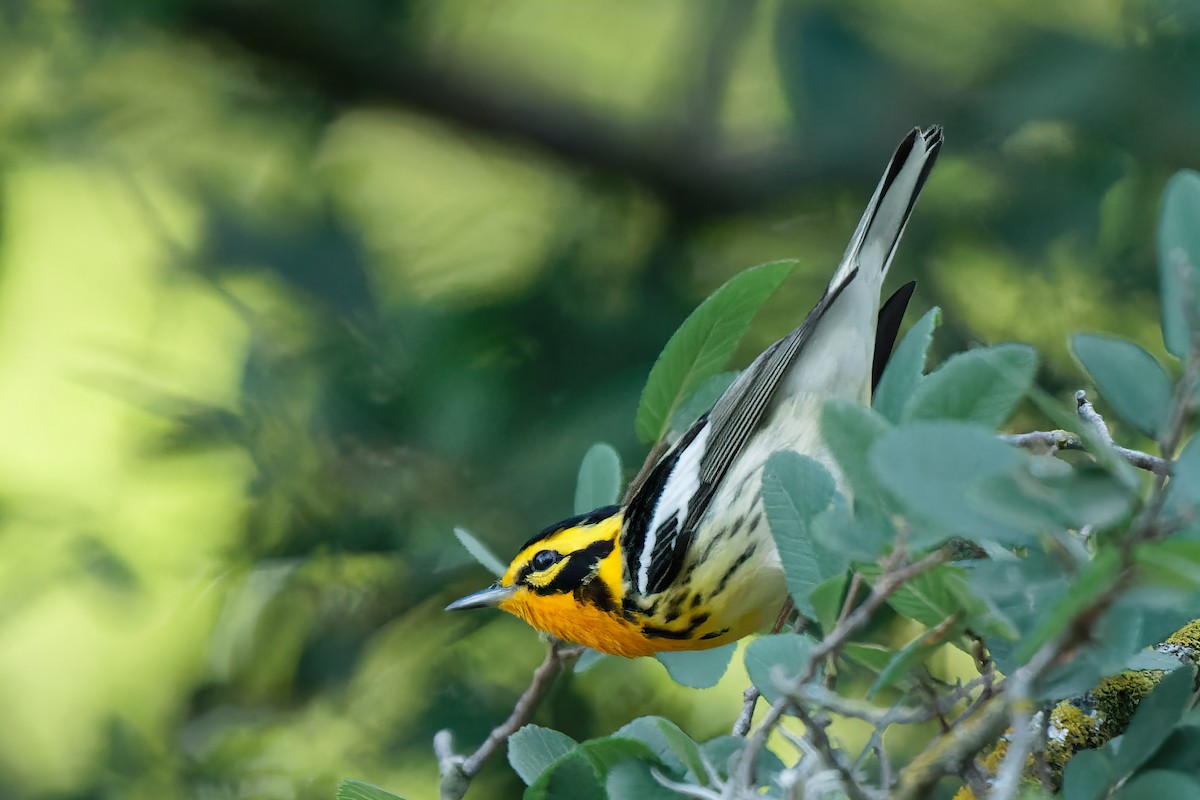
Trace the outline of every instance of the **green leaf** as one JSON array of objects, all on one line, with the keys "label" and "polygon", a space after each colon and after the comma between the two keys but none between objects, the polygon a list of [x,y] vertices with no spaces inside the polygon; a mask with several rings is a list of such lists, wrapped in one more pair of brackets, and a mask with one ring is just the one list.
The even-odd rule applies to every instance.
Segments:
[{"label": "green leaf", "polygon": [[590,669],[600,661],[607,657],[607,654],[601,652],[590,648],[583,648],[583,652],[576,661],[573,671],[576,673],[581,673]]},{"label": "green leaf", "polygon": [[1194,514],[1200,507],[1200,436],[1192,436],[1174,463],[1168,490],[1168,506],[1174,514]]},{"label": "green leaf", "polygon": [[1140,346],[1130,341],[1113,337],[1084,334],[1077,334],[1071,340],[1072,352],[1092,378],[1101,394],[1113,409],[1123,420],[1151,438],[1157,438],[1168,416],[1172,399],[1171,381],[1156,360]]},{"label": "green leaf", "polygon": [[628,761],[614,767],[608,774],[605,786],[608,800],[678,800],[679,794],[663,786],[653,777],[651,764],[639,761]]},{"label": "green leaf", "polygon": [[619,499],[622,480],[620,458],[616,450],[606,443],[596,443],[586,452],[581,462],[577,481],[574,506],[576,514],[583,514],[604,506],[615,504]]},{"label": "green leaf", "polygon": [[[743,737],[724,735],[710,740],[702,746],[702,751],[722,778],[728,778],[733,761],[745,747],[747,740]],[[776,774],[784,770],[785,766],[776,754],[764,748],[758,755],[756,769],[758,785],[770,784]]]},{"label": "green leaf", "polygon": [[1039,623],[1029,635],[1023,637],[1015,656],[1017,663],[1025,663],[1048,641],[1066,628],[1068,624],[1096,598],[1111,587],[1116,578],[1118,567],[1116,553],[1110,550],[1104,550],[1092,561],[1082,573],[1072,581],[1066,593],[1058,602],[1044,610]]},{"label": "green leaf", "polygon": [[910,544],[917,549],[931,548],[950,536],[960,535],[976,541],[989,539],[1008,544],[1019,544],[1028,541],[1030,532],[998,519],[973,493],[986,481],[1012,472],[1025,456],[983,429],[959,422],[913,422],[886,435],[869,450],[868,460],[880,485],[888,491],[913,523],[910,532]]},{"label": "green leaf", "polygon": [[[1151,758],[1141,766],[1144,771],[1158,770],[1162,769],[1195,772],[1200,764],[1200,729],[1193,725],[1181,724],[1174,729],[1168,738]],[[1176,659],[1176,669],[1180,665]]]},{"label": "green leaf", "polygon": [[527,724],[512,735],[508,741],[508,762],[527,785],[531,785],[548,766],[574,749],[577,744],[574,739],[558,731],[531,724]]},{"label": "green leaf", "polygon": [[506,571],[506,565],[492,553],[490,549],[467,530],[460,527],[455,527],[454,532],[460,543],[475,560],[496,577],[502,577]]},{"label": "green leaf", "polygon": [[1029,390],[1037,367],[1037,352],[1025,345],[1007,344],[957,354],[949,359],[937,370],[920,382],[905,409],[905,420],[932,420],[945,419],[972,422],[989,429],[995,429],[1004,422]]},{"label": "green leaf", "polygon": [[[1115,770],[1119,776],[1132,773],[1152,756],[1167,739],[1186,711],[1190,700],[1195,673],[1191,667],[1168,672],[1150,693],[1142,699],[1120,740],[1120,744],[1113,759]],[[1200,794],[1185,794],[1184,797],[1196,797]]]},{"label": "green leaf", "polygon": [[723,646],[705,650],[668,652],[658,652],[656,656],[676,683],[692,688],[709,688],[716,685],[724,675],[736,647],[736,642]]},{"label": "green leaf", "polygon": [[699,745],[676,725],[668,720],[658,718],[657,723],[663,735],[675,754],[686,766],[692,781],[707,786],[709,781],[707,772],[704,767]]},{"label": "green leaf", "polygon": [[358,780],[344,779],[338,784],[335,796],[336,800],[404,800],[400,796],[386,791],[376,786]]},{"label": "green leaf", "polygon": [[1065,766],[1062,794],[1063,800],[1101,800],[1115,783],[1118,777],[1114,770],[1112,762],[1107,750],[1081,750],[1072,757]]},{"label": "green leaf", "polygon": [[525,800],[605,800],[605,793],[600,776],[584,753],[577,749],[565,755],[546,768],[528,788],[524,795]]},{"label": "green leaf", "polygon": [[762,636],[749,644],[745,652],[745,665],[752,682],[772,705],[785,693],[795,689],[797,680],[806,669],[815,641],[809,637],[793,633]]},{"label": "green leaf", "polygon": [[680,404],[702,383],[722,369],[759,308],[775,291],[796,265],[794,260],[766,264],[745,271],[733,277],[696,308],[669,340],[652,368],[640,400],[635,422],[635,429],[639,439],[646,443],[654,443],[661,439]]},{"label": "green leaf", "polygon": [[867,699],[874,699],[879,692],[895,684],[910,674],[917,665],[922,663],[947,642],[948,633],[940,638],[932,638],[929,631],[923,631],[895,654],[881,671],[868,690]]},{"label": "green leaf", "polygon": [[873,395],[873,407],[884,419],[897,424],[902,420],[905,407],[924,377],[924,368],[934,329],[940,324],[941,310],[935,307],[930,309],[908,332],[894,351],[887,364]]},{"label": "green leaf", "polygon": [[656,761],[654,754],[643,742],[616,735],[581,743],[543,770],[524,795],[527,800],[606,800],[605,786],[608,774],[617,765],[633,760]]},{"label": "green leaf", "polygon": [[737,377],[739,373],[735,371],[720,372],[704,381],[680,404],[672,418],[668,428],[667,441],[673,442],[686,432],[697,419],[712,408],[723,393]]},{"label": "green leaf", "polygon": [[670,721],[656,716],[647,716],[635,719],[620,728],[613,736],[636,741],[647,747],[650,753],[672,772],[683,775],[689,768],[676,751],[675,745],[668,737],[662,724],[673,725]]},{"label": "green leaf", "polygon": [[1151,797],[1160,800],[1180,798],[1200,798],[1200,780],[1181,772],[1154,770],[1135,775],[1113,795],[1113,800],[1146,800]]},{"label": "green leaf", "polygon": [[[1157,241],[1162,312],[1162,325],[1164,342],[1168,351],[1182,359],[1187,357],[1190,347],[1190,327],[1200,315],[1200,288],[1196,284],[1195,270],[1200,269],[1200,173],[1190,170],[1183,170],[1175,174],[1168,182],[1165,188],[1160,209]],[[1191,273],[1191,285],[1185,285],[1185,275]]]},{"label": "green leaf", "polygon": [[881,416],[861,404],[840,400],[833,400],[826,403],[822,410],[821,425],[823,439],[853,491],[856,500],[868,500],[878,503],[878,486],[868,463],[867,452],[874,443],[891,430],[892,426]]},{"label": "green leaf", "polygon": [[800,612],[810,617],[816,614],[809,597],[812,589],[837,571],[836,562],[818,545],[811,529],[815,517],[830,505],[835,493],[833,478],[823,466],[812,459],[791,451],[779,451],[768,458],[762,474],[762,496],[767,518],[784,569],[788,590]]},{"label": "green leaf", "polygon": [[841,609],[849,580],[848,574],[843,572],[821,582],[810,594],[810,599],[814,607],[815,618],[824,631],[832,630]]},{"label": "green leaf", "polygon": [[886,668],[889,663],[896,655],[896,651],[889,647],[876,643],[851,642],[842,649],[845,655],[875,673],[879,673]]},{"label": "green leaf", "polygon": [[888,604],[900,615],[930,628],[940,625],[946,618],[963,612],[965,604],[975,602],[966,587],[968,572],[962,568],[950,565],[943,565],[912,578],[896,590],[888,600]]},{"label": "green leaf", "polygon": [[1135,559],[1142,571],[1145,582],[1155,586],[1192,590],[1200,588],[1200,541],[1189,539],[1168,539],[1149,542],[1138,546],[1135,552]]}]

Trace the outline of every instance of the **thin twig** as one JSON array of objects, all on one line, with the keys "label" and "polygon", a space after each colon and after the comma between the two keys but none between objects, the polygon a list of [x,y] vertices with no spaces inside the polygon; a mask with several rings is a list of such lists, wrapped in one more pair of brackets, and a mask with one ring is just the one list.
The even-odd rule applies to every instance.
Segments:
[{"label": "thin twig", "polygon": [[466,758],[455,755],[452,751],[449,731],[442,731],[435,737],[434,744],[441,776],[440,793],[441,800],[457,800],[465,794],[471,780],[509,737],[528,722],[548,691],[557,675],[572,665],[583,652],[583,648],[552,638],[545,659],[534,672],[529,686],[517,701],[509,717],[492,731],[476,751]]},{"label": "thin twig", "polygon": [[[804,670],[795,683],[799,687],[811,680],[818,666],[827,656],[840,650],[853,634],[866,624],[877,610],[907,581],[947,560],[948,552],[939,550],[905,566],[885,571],[876,582],[870,595],[814,648]],[[738,788],[749,792],[753,785],[756,762],[771,732],[793,703],[786,697],[773,705],[741,752],[734,779]]]},{"label": "thin twig", "polygon": [[872,800],[862,788],[850,770],[839,757],[828,737],[826,729],[828,722],[823,723],[816,720],[800,705],[794,705],[796,715],[806,727],[807,735],[827,766],[840,774],[844,789],[851,800]]},{"label": "thin twig", "polygon": [[743,706],[732,728],[732,735],[744,737],[749,732],[752,722],[753,715],[758,701],[761,695],[757,687],[751,686],[743,692]]},{"label": "thin twig", "polygon": [[[1038,431],[1016,434],[1009,434],[1001,437],[1004,441],[1025,449],[1045,449],[1051,452],[1062,450],[1086,452],[1088,448],[1079,436],[1068,431],[1057,430],[1053,431]],[[1135,467],[1161,475],[1169,475],[1173,463],[1168,459],[1113,444],[1111,449],[1119,456]]]}]

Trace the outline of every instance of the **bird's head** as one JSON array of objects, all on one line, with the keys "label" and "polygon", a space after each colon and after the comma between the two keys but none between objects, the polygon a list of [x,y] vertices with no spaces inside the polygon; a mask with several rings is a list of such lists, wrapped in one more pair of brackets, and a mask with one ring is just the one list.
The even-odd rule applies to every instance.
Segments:
[{"label": "bird's head", "polygon": [[628,655],[642,654],[630,652],[635,628],[623,617],[624,573],[619,541],[623,515],[618,506],[610,506],[552,525],[528,541],[512,560],[503,577],[492,586],[464,597],[447,606],[447,610],[496,607],[521,618],[534,627],[563,639],[607,652]]}]

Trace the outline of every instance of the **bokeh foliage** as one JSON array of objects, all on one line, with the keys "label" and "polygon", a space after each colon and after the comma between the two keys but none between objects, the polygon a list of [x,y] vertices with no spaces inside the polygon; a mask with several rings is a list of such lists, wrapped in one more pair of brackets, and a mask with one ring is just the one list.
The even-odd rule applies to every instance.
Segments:
[{"label": "bokeh foliage", "polygon": [[[894,142],[914,124],[944,123],[949,142],[901,249],[893,280],[919,280],[916,306],[944,308],[935,351],[1020,339],[1040,350],[1039,384],[1064,395],[1084,380],[1067,351],[1068,334],[1083,329],[1126,336],[1161,357],[1154,243],[1156,203],[1168,176],[1200,157],[1200,12],[1185,0],[1078,3],[814,2],[711,3],[499,0],[495,2],[97,3],[0,3],[0,421],[0,795],[7,797],[328,797],[346,774],[426,796],[436,781],[428,741],[443,726],[475,742],[506,712],[542,651],[529,629],[500,615],[446,616],[440,607],[489,579],[459,548],[451,529],[464,524],[504,557],[533,531],[571,511],[577,463],[593,440],[612,441],[627,465],[642,461],[633,421],[644,376],[669,335],[700,300],[743,267],[789,257],[799,263],[744,340],[737,364],[792,326],[818,295]],[[746,676],[733,674],[704,696],[673,686],[656,663],[607,661],[561,684],[537,720],[581,740],[659,712],[702,741],[728,730]],[[478,796],[514,796],[520,781],[500,763],[478,781]]]}]

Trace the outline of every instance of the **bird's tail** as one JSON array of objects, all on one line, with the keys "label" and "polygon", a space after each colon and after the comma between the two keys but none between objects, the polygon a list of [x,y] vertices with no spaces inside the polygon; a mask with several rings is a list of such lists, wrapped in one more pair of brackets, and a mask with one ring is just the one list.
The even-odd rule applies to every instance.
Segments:
[{"label": "bird's tail", "polygon": [[866,283],[881,286],[915,202],[933,166],[943,141],[943,127],[935,125],[924,130],[914,129],[902,142],[896,151],[860,221],[840,264],[829,285],[829,291],[833,292],[844,283],[855,269]]}]

